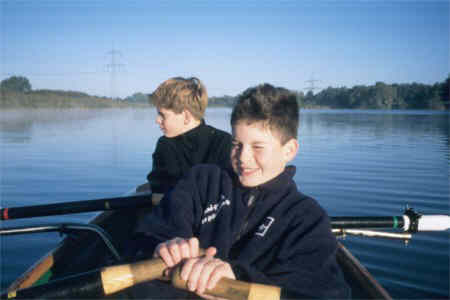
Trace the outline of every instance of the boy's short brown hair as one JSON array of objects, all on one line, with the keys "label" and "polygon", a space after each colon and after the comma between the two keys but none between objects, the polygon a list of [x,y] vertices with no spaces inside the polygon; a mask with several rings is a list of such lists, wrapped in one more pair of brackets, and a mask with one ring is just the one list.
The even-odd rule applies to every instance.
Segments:
[{"label": "boy's short brown hair", "polygon": [[208,97],[206,88],[198,78],[194,77],[188,78],[176,77],[167,80],[160,84],[156,90],[150,95],[149,99],[155,106],[171,110],[176,113],[180,113],[186,108],[196,119],[200,120],[203,118],[208,102]]},{"label": "boy's short brown hair", "polygon": [[232,127],[240,121],[246,121],[250,124],[256,122],[261,121],[270,128],[273,134],[279,136],[280,141],[283,145],[291,139],[297,139],[299,122],[299,108],[295,94],[287,89],[279,87],[274,87],[267,83],[255,87],[249,88],[240,95],[233,109],[230,122]]}]

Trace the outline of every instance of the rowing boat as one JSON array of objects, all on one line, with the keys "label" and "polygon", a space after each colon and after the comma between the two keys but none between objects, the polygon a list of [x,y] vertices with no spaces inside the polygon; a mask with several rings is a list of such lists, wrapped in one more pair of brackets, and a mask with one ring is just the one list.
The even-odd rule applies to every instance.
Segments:
[{"label": "rowing boat", "polygon": [[[80,231],[76,230],[76,235],[68,234],[57,247],[38,261],[8,287],[8,291],[14,291],[46,283],[73,275],[80,274],[107,265],[113,265],[120,260],[120,254],[126,250],[126,242],[137,219],[136,209],[126,209],[105,211],[93,219],[89,224],[94,228],[100,228],[100,230],[86,230]],[[352,290],[352,299],[391,299],[390,295],[358,260],[343,244],[338,242],[337,259]],[[132,287],[124,291],[114,294],[114,298],[130,298]],[[66,226],[65,232],[70,232],[78,226]],[[108,245],[109,238],[113,242]]]},{"label": "rowing boat", "polygon": [[[75,230],[76,234],[70,234],[62,240],[58,246],[34,264],[11,284],[7,290],[14,291],[44,284],[56,280],[87,272],[105,265],[112,265],[120,261],[120,254],[126,250],[126,243],[137,219],[136,209],[125,209],[104,211],[92,220],[88,226],[98,230],[77,230],[83,226],[65,225],[64,232],[70,232],[70,229]],[[347,248],[338,242],[337,260],[343,271],[346,279],[352,290],[352,299],[392,299],[389,294]],[[130,298],[131,292],[125,291],[114,294],[114,298]],[[52,230],[45,227],[45,231]]]}]

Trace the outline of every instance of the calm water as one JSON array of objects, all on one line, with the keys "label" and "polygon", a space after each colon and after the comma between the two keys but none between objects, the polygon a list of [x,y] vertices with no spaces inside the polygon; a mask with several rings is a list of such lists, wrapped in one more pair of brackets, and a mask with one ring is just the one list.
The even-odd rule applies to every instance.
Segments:
[{"label": "calm water", "polygon": [[[401,215],[405,206],[409,205],[424,214],[449,214],[449,113],[426,112],[342,111],[305,111],[301,112],[300,151],[294,163],[297,167],[296,181],[303,192],[316,198],[331,216],[346,215]],[[0,111],[0,198],[2,207],[6,207],[93,199],[118,196],[144,182],[151,165],[151,156],[160,133],[154,122],[155,113],[153,109],[128,110]],[[402,241],[352,237],[348,237],[343,242],[395,298],[449,298],[449,232],[417,234],[406,246]],[[61,238],[57,233],[19,235],[1,237],[1,283],[3,289],[36,260],[57,245]],[[79,214],[3,222],[1,227],[6,227],[53,222],[87,222],[95,213]],[[207,123],[229,131],[229,109],[209,109],[206,119]]]}]

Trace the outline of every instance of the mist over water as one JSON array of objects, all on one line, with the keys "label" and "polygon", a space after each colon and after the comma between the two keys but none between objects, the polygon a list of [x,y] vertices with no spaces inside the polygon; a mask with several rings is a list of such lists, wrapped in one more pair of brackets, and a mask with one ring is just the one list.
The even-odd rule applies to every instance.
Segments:
[{"label": "mist over water", "polygon": [[[315,198],[328,212],[330,216],[381,216],[402,215],[406,204],[423,214],[449,214],[449,114],[441,112],[409,111],[302,110],[301,114],[299,154],[292,163],[297,169],[295,179],[301,191]],[[161,132],[154,121],[156,114],[155,109],[103,109],[99,110],[30,110],[0,111],[0,201],[2,207],[7,207],[95,199],[119,196],[145,181],[152,164],[152,154]],[[395,298],[449,298],[449,232],[417,234],[406,246],[402,241],[355,237],[348,237],[342,241]],[[1,283],[3,289],[38,259],[57,245],[61,238],[57,233],[43,233],[1,237]],[[7,227],[46,223],[69,222],[88,222],[96,213],[70,215],[7,221],[0,226]],[[206,123],[230,132],[229,118],[231,110],[226,108],[209,108],[206,117]]]}]

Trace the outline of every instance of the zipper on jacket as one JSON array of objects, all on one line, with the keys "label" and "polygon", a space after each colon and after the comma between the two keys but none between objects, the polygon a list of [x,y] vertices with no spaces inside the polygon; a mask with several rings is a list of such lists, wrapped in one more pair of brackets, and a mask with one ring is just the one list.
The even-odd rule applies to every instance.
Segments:
[{"label": "zipper on jacket", "polygon": [[235,242],[237,241],[243,236],[247,229],[250,216],[252,215],[255,209],[256,205],[256,198],[259,192],[258,188],[254,188],[256,189],[251,190],[247,202],[247,206],[249,210],[244,219],[243,225],[242,226],[235,240]]}]

